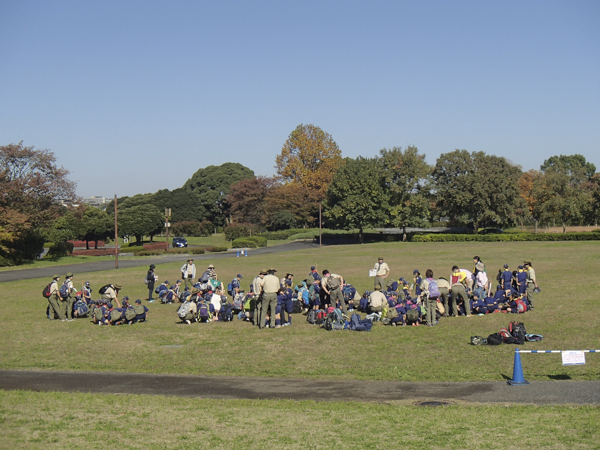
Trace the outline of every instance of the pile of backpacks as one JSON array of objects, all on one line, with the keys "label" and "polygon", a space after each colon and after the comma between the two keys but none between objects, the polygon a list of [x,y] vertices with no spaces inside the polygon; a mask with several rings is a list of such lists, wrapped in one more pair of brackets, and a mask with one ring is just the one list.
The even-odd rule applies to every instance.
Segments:
[{"label": "pile of backpacks", "polygon": [[513,344],[521,345],[525,342],[537,342],[542,340],[544,336],[537,334],[528,334],[523,323],[519,322],[510,322],[508,327],[503,327],[496,333],[491,334],[486,338],[479,336],[471,336],[471,345],[490,345]]},{"label": "pile of backpacks", "polygon": [[310,324],[318,325],[328,331],[340,330],[363,331],[371,331],[373,323],[369,318],[362,319],[360,315],[355,313],[351,315],[350,320],[346,320],[340,308],[329,307],[327,311],[323,310],[309,310],[307,317],[307,322]]}]

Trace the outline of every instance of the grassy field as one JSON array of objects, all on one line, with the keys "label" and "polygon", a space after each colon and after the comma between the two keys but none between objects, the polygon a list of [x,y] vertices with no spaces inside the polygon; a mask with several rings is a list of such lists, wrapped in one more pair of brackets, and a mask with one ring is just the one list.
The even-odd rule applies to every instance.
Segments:
[{"label": "grassy field", "polygon": [[[469,345],[470,335],[488,336],[512,320],[524,321],[528,332],[543,334],[542,343],[525,343],[524,349],[597,349],[600,302],[589,279],[600,269],[599,244],[594,242],[533,242],[528,243],[396,243],[329,247],[283,254],[215,260],[220,279],[228,283],[238,272],[244,275],[244,287],[261,268],[275,266],[282,276],[288,271],[296,273],[296,280],[306,277],[312,264],[342,274],[361,291],[372,286],[366,274],[381,253],[391,267],[393,277],[410,277],[414,269],[432,268],[437,275],[448,275],[453,264],[470,269],[474,254],[481,256],[492,275],[504,262],[514,267],[526,258],[533,260],[543,292],[536,298],[536,309],[521,316],[498,314],[468,318],[447,318],[435,327],[394,328],[376,325],[370,333],[328,332],[306,323],[303,315],[294,316],[292,326],[274,330],[259,330],[245,322],[179,325],[175,305],[152,304],[149,323],[117,327],[97,327],[85,318],[70,323],[45,320],[46,301],[40,294],[48,280],[29,280],[2,286],[4,295],[0,303],[0,324],[4,335],[9,337],[0,348],[0,367],[16,369],[83,370],[309,378],[450,381],[503,380],[512,376],[514,346],[476,347]],[[561,366],[560,355],[522,355],[525,376],[529,380],[567,379],[599,379],[600,358],[590,353],[585,366]],[[75,285],[89,279],[95,289],[110,281],[124,285],[123,295],[144,299],[147,293],[143,281],[146,267],[75,275]],[[174,281],[179,275],[180,262],[160,265],[155,269],[160,279]],[[106,358],[106,349],[124,349],[121,357]],[[182,345],[177,349],[166,345]]]},{"label": "grassy field", "polygon": [[535,448],[561,449],[598,448],[597,429],[600,409],[596,407],[548,406],[471,406],[457,405],[432,408],[393,404],[296,402],[290,401],[216,400],[123,395],[44,393],[15,391],[9,392],[0,391],[0,448],[12,449],[19,448],[150,448],[154,449],[221,448],[301,449],[332,448],[370,449],[393,448],[453,448],[501,448],[512,449]]}]

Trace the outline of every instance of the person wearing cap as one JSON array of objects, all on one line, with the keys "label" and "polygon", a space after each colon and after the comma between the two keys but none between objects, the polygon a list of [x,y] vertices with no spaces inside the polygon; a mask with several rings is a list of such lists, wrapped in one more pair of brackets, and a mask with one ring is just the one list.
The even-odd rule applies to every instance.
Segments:
[{"label": "person wearing cap", "polygon": [[524,261],[523,267],[527,274],[526,281],[527,282],[526,289],[526,295],[529,302],[531,308],[534,308],[533,301],[533,297],[534,289],[539,289],[537,282],[535,271],[532,266],[531,261]]},{"label": "person wearing cap", "polygon": [[262,282],[267,272],[266,270],[260,270],[259,274],[254,279],[251,286],[254,297],[254,305],[253,320],[255,325],[260,327],[260,317],[262,309]]},{"label": "person wearing cap", "polygon": [[524,265],[519,265],[516,277],[517,286],[519,294],[525,294],[527,289],[527,273],[524,269]]},{"label": "person wearing cap", "polygon": [[286,280],[290,279],[293,283],[293,276],[295,276],[291,273],[286,273],[285,276],[280,279],[280,287],[285,289],[287,287],[287,283]]},{"label": "person wearing cap", "polygon": [[141,304],[141,300],[137,299],[132,307],[133,307],[134,310],[136,314],[136,316],[134,320],[136,322],[145,322],[147,318],[148,312],[149,314],[149,309],[145,306]]},{"label": "person wearing cap", "polygon": [[240,283],[243,278],[242,274],[237,274],[236,278],[233,279],[231,283],[231,291],[230,295],[234,298],[239,293],[240,289],[241,288]]},{"label": "person wearing cap", "polygon": [[480,299],[483,299],[485,296],[485,292],[488,288],[489,282],[483,263],[478,262],[475,267],[475,271],[474,275],[475,279],[475,283],[474,292],[478,293]]},{"label": "person wearing cap", "polygon": [[119,284],[110,284],[102,295],[102,299],[106,301],[107,302],[116,303],[117,307],[120,308],[121,304],[118,298],[118,293],[122,288],[123,287]]},{"label": "person wearing cap", "polygon": [[91,296],[92,292],[91,285],[89,281],[86,281],[82,289],[82,297],[85,302],[89,305],[92,304],[92,300]]},{"label": "person wearing cap", "polygon": [[208,268],[207,266],[207,271],[209,275],[209,278],[216,280],[218,279],[215,266],[213,264],[209,264]]},{"label": "person wearing cap", "polygon": [[181,268],[181,273],[186,287],[192,287],[196,278],[196,268],[191,257]]},{"label": "person wearing cap", "polygon": [[466,274],[460,270],[458,266],[452,266],[452,273],[450,279],[451,291],[450,304],[449,306],[451,310],[450,314],[453,318],[458,316],[458,309],[459,297],[461,298],[463,303],[467,306],[466,316],[470,318],[471,314],[468,309],[469,303],[469,298],[466,292],[465,285],[466,287]]},{"label": "person wearing cap", "polygon": [[313,284],[315,281],[319,281],[321,280],[321,276],[320,275],[316,269],[316,266],[311,266],[311,271],[308,277],[308,278]]},{"label": "person wearing cap", "polygon": [[270,327],[274,328],[275,326],[277,302],[277,293],[280,287],[279,279],[275,275],[277,269],[269,268],[266,275],[264,277],[261,282],[262,296],[262,310],[260,315],[259,328],[264,328],[268,309],[270,308]]},{"label": "person wearing cap", "polygon": [[374,266],[376,273],[374,281],[374,287],[379,286],[382,292],[386,286],[385,283],[385,279],[389,275],[390,271],[388,264],[384,262],[383,256],[380,256],[377,263]]},{"label": "person wearing cap", "polygon": [[413,272],[413,279],[415,291],[415,295],[416,297],[420,297],[422,292],[421,286],[422,280],[421,274],[420,274],[419,270],[415,269]]},{"label": "person wearing cap", "polygon": [[65,283],[67,286],[67,297],[62,303],[64,314],[62,315],[66,316],[67,321],[73,321],[73,306],[74,308],[76,290],[73,283],[74,274],[70,272],[66,274],[64,285]]},{"label": "person wearing cap", "polygon": [[512,273],[509,269],[509,265],[508,264],[504,264],[503,268],[504,268],[501,278],[502,283],[501,283],[503,290],[507,293],[505,294],[510,295],[512,288],[512,281],[513,277]]},{"label": "person wearing cap", "polygon": [[154,270],[156,265],[152,264],[151,264],[147,273],[145,280],[145,282],[149,291],[148,300],[148,302],[154,302],[153,297],[154,288],[156,279],[157,278]]},{"label": "person wearing cap", "polygon": [[60,279],[60,275],[54,275],[52,281],[50,285],[50,296],[48,299],[49,304],[47,317],[53,321],[55,317],[61,320],[65,320],[66,318],[63,313],[63,309],[60,304],[59,287],[58,283]]}]

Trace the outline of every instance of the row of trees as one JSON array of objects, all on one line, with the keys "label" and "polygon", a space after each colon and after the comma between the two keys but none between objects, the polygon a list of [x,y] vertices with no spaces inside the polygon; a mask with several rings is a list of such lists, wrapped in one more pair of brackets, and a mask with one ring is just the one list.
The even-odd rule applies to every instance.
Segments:
[{"label": "row of trees", "polygon": [[[331,136],[316,126],[301,124],[288,137],[275,161],[276,173],[273,177],[256,177],[251,170],[238,163],[228,163],[199,169],[181,188],[118,198],[119,234],[135,236],[138,242],[145,236],[153,236],[164,231],[164,208],[171,208],[173,229],[176,234],[206,235],[230,223],[249,223],[260,229],[273,230],[317,225],[322,206],[324,223],[331,228],[357,228],[361,231],[372,226],[414,227],[440,220],[477,230],[481,227],[503,227],[525,223],[569,225],[596,224],[600,213],[600,174],[582,155],[552,156],[537,170],[522,172],[520,167],[501,157],[463,150],[442,154],[431,167],[416,147],[383,149],[374,157],[343,158],[340,149]],[[83,205],[70,207],[63,205],[76,204],[75,184],[67,179],[69,171],[56,165],[56,159],[50,151],[24,147],[23,142],[0,147],[0,264],[15,264],[40,254],[44,241],[62,242],[72,239],[95,241],[114,236],[114,204],[110,203],[105,211]]]}]

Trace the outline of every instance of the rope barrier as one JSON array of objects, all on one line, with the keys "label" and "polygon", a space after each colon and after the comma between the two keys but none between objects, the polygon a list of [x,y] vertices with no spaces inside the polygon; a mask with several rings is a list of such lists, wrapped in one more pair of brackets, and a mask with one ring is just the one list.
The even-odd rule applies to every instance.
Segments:
[{"label": "rope barrier", "polygon": [[600,350],[522,350],[516,349],[515,351],[519,353],[562,353],[568,351],[577,351],[587,353],[600,353]]}]

